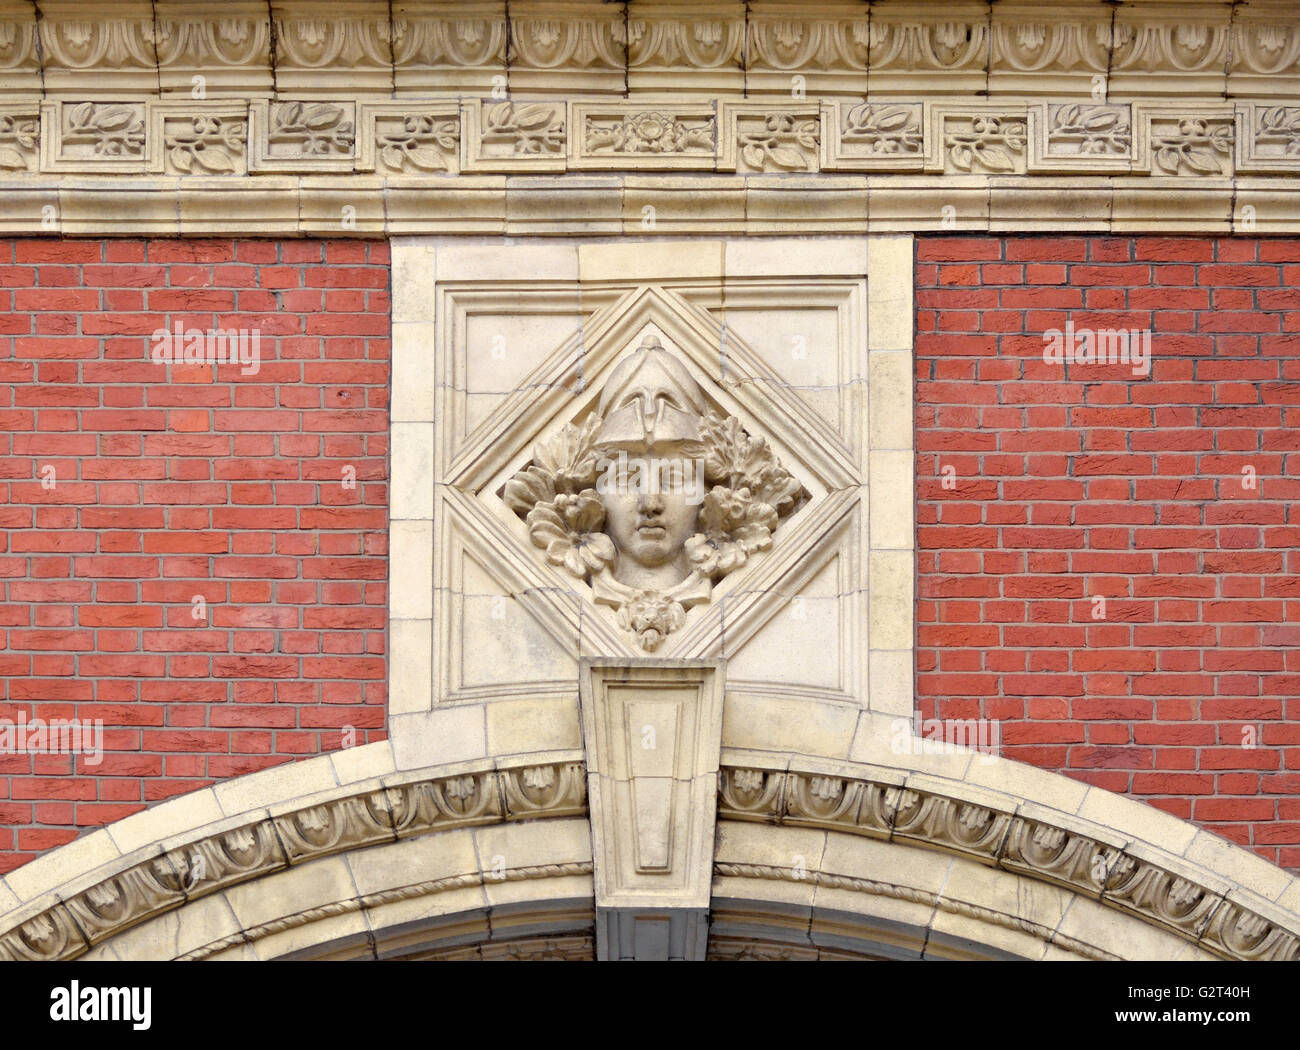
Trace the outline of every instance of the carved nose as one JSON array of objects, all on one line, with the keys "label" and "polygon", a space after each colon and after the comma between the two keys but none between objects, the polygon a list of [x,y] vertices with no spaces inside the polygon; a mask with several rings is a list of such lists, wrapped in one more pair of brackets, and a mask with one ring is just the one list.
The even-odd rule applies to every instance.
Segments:
[{"label": "carved nose", "polygon": [[664,508],[664,503],[662,494],[658,492],[644,494],[639,501],[639,508],[643,513],[652,515],[660,513]]}]

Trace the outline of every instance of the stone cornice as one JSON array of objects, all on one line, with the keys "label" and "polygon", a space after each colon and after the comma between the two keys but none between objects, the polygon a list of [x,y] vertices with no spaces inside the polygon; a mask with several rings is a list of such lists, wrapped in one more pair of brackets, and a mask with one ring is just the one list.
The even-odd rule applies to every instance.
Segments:
[{"label": "stone cornice", "polygon": [[[553,0],[236,2],[0,0],[0,230],[21,234],[304,234],[737,233],[1016,229],[1292,233],[1300,230],[1300,23],[1289,0],[1038,4],[1023,2],[930,4],[885,0],[840,3]],[[666,175],[712,177],[673,184]]]},{"label": "stone cornice", "polygon": [[1289,0],[1103,3],[959,2],[940,5],[902,0],[833,0],[815,5],[787,0],[631,0],[626,4],[579,0],[431,0],[389,3],[378,0],[228,0],[219,5],[191,0],[121,0],[113,4],[74,0],[4,0],[0,5],[0,93],[190,94],[194,75],[204,76],[210,94],[261,95],[340,92],[486,94],[498,76],[512,97],[528,93],[697,92],[790,96],[792,75],[799,74],[809,97],[888,95],[1066,95],[1085,98],[1100,81],[1104,98],[1201,95],[1223,98],[1298,96],[1300,32]]}]

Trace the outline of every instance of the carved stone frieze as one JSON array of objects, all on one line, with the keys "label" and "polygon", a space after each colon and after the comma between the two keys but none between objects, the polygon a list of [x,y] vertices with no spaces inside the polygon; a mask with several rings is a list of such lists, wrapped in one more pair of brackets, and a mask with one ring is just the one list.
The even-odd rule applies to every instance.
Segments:
[{"label": "carved stone frieze", "polygon": [[357,171],[373,171],[385,175],[421,176],[435,174],[457,174],[460,169],[460,107],[453,103],[362,103],[359,108],[358,125],[359,136],[356,167]]},{"label": "carved stone frieze", "polygon": [[1300,170],[1300,107],[1280,106],[1261,103],[1242,103],[1236,107],[1236,171],[1243,173],[1294,173]]},{"label": "carved stone frieze", "polygon": [[[732,230],[731,211],[762,215],[739,198],[768,195],[816,195],[816,188],[781,177],[822,173],[866,174],[876,178],[868,204],[865,180],[836,188],[849,193],[843,212],[829,211],[816,229],[827,232],[986,228],[1012,213],[1030,225],[1134,232],[1168,223],[1167,192],[1142,187],[1141,178],[1184,181],[1211,196],[1197,213],[1179,215],[1180,229],[1229,228],[1277,233],[1300,227],[1299,189],[1269,176],[1296,171],[1299,107],[1246,102],[1052,100],[1018,101],[760,101],[719,98],[687,103],[506,98],[375,100],[356,92],[285,100],[246,98],[76,98],[0,103],[0,179],[11,185],[8,230],[72,234],[131,224],[130,210],[100,211],[118,188],[143,204],[159,187],[139,183],[139,174],[168,175],[167,192],[181,194],[180,229],[310,232],[339,229],[337,207],[298,207],[298,193],[257,194],[259,176],[311,178],[304,190],[354,206],[358,233],[437,231],[445,207],[459,232],[501,233],[520,223],[562,224],[529,205],[505,206],[526,188],[480,181],[429,203],[405,194],[444,186],[448,177],[488,174],[575,174],[546,190],[558,202],[575,193],[580,214],[592,207],[623,230],[645,217],[608,214],[615,202],[598,200],[611,187],[588,173],[736,172],[744,182],[714,183],[693,210],[700,232]],[[81,204],[70,222],[51,201],[60,177],[72,173],[128,177]],[[402,179],[402,194],[385,196],[380,183],[345,180],[358,174]],[[1049,180],[1069,177],[1068,196]],[[1136,177],[1114,185],[1105,175]]]},{"label": "carved stone frieze", "polygon": [[146,152],[146,112],[144,103],[84,102],[44,102],[41,107],[41,167],[44,172],[140,172],[146,170],[148,163]]},{"label": "carved stone frieze", "polygon": [[733,104],[722,107],[723,133],[719,146],[718,169],[752,173],[814,172],[818,170],[821,134],[820,110],[817,105]]},{"label": "carved stone frieze", "polygon": [[162,102],[150,106],[150,137],[158,147],[152,150],[152,170],[171,175],[247,175],[248,137],[248,105],[242,102],[195,102]]},{"label": "carved stone frieze", "polygon": [[829,171],[864,171],[894,172],[921,171],[924,164],[923,140],[924,136],[922,105],[918,103],[838,103],[825,103],[823,115],[823,138],[822,167]]},{"label": "carved stone frieze", "polygon": [[282,102],[255,100],[250,105],[250,171],[281,172],[350,171],[354,170],[356,149],[356,103],[310,100]]},{"label": "carved stone frieze", "polygon": [[462,118],[463,133],[462,166],[466,172],[563,171],[567,168],[567,106],[562,102],[490,102],[480,100],[466,104]]},{"label": "carved stone frieze", "polygon": [[0,110],[0,174],[6,175],[34,170],[38,166],[39,130],[39,112],[37,107],[3,106]]},{"label": "carved stone frieze", "polygon": [[576,133],[570,140],[570,168],[623,168],[631,159],[635,167],[651,169],[697,168],[711,171],[715,166],[718,146],[718,123],[713,106],[675,107],[658,106],[600,105],[579,102],[572,105],[569,120]]},{"label": "carved stone frieze", "polygon": [[961,175],[1000,175],[1023,174],[1027,167],[1028,116],[1024,107],[953,106],[936,102],[928,111],[926,170]]},{"label": "carved stone frieze", "polygon": [[1132,124],[1130,106],[1087,103],[1038,103],[1029,109],[1029,154],[1028,169],[1029,173],[1130,173],[1134,168]]},{"label": "carved stone frieze", "polygon": [[1156,176],[1182,176],[1194,178],[1231,176],[1234,172],[1236,121],[1233,107],[1228,104],[1207,104],[1199,106],[1143,102],[1134,104],[1133,111],[1136,139],[1135,166]]}]

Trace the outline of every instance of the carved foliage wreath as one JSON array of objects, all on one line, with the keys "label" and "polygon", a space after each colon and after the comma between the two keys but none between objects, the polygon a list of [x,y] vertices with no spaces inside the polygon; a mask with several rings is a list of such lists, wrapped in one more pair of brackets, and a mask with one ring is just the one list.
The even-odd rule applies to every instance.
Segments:
[{"label": "carved foliage wreath", "polygon": [[[715,580],[743,566],[751,554],[770,548],[773,529],[803,502],[804,487],[780,464],[765,439],[748,435],[736,417],[724,417],[710,410],[700,419],[701,457],[708,490],[701,503],[697,532],[684,544],[691,564],[700,575]],[[531,542],[546,553],[547,561],[583,581],[613,564],[618,554],[611,539],[603,532],[605,513],[594,486],[601,468],[602,450],[594,440],[602,420],[594,413],[581,424],[567,424],[551,438],[534,446],[533,461],[505,484],[505,503],[525,520]]]}]

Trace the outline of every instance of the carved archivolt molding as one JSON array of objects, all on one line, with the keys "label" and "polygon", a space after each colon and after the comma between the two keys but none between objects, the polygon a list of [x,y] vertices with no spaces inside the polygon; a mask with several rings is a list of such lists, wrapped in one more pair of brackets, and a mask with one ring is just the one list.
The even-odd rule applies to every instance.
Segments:
[{"label": "carved archivolt molding", "polygon": [[[427,897],[445,891],[483,885],[481,874],[473,873],[431,880],[334,902],[268,921],[211,942],[178,957],[178,961],[193,961],[205,959],[238,945],[253,942],[273,934],[302,927],[323,919],[397,902]],[[492,881],[496,884],[579,875],[590,875],[594,869],[591,861],[509,868],[493,874]]]},{"label": "carved archivolt molding", "polygon": [[[718,817],[724,820],[760,821],[837,831],[953,853],[1032,879],[1058,885],[1176,935],[1222,958],[1247,960],[1300,960],[1300,929],[1287,928],[1236,899],[1114,843],[1039,818],[990,808],[930,790],[808,772],[725,766],[721,769]],[[513,820],[586,815],[586,769],[578,762],[458,774],[368,791],[222,831],[133,864],[33,914],[19,910],[15,923],[0,934],[0,960],[69,960],[131,927],[209,894],[317,858],[422,834]],[[810,880],[819,885],[919,903],[1033,935],[1088,958],[1109,958],[1102,949],[1063,937],[1020,916],[871,878],[769,865],[717,862],[714,876],[795,882]],[[239,941],[292,929],[332,915],[485,883],[590,874],[589,863],[526,865],[500,872],[457,875],[320,906],[240,932]],[[207,957],[237,943],[229,938],[192,950],[189,957]]]},{"label": "carved archivolt molding", "polygon": [[[719,818],[764,820],[799,826],[813,826],[950,851],[1024,876],[1060,885],[1169,930],[1222,957],[1252,960],[1300,960],[1300,930],[1288,930],[1224,895],[1113,844],[1044,821],[898,785],[797,772],[724,768],[720,784]],[[785,878],[781,873],[765,873],[754,877]]]},{"label": "carved archivolt molding", "polygon": [[[926,890],[863,878],[761,864],[716,863],[713,870],[717,876],[805,883],[920,904],[1005,928],[1024,932],[1084,958],[1101,961],[1117,961],[1120,957],[1022,917],[942,896]],[[711,945],[710,957],[716,957]],[[747,957],[739,953],[732,957]],[[778,954],[766,958],[781,958]]]},{"label": "carved archivolt molding", "polygon": [[[586,785],[583,767],[577,762],[465,773],[444,778],[417,781],[355,795],[232,828],[148,858],[55,904],[0,935],[0,960],[53,960],[74,958],[108,938],[157,915],[226,888],[321,857],[422,834],[508,821],[586,814]],[[482,884],[484,874],[472,875],[472,884]],[[514,878],[542,877],[518,872]],[[447,879],[447,890],[461,884]]]}]

